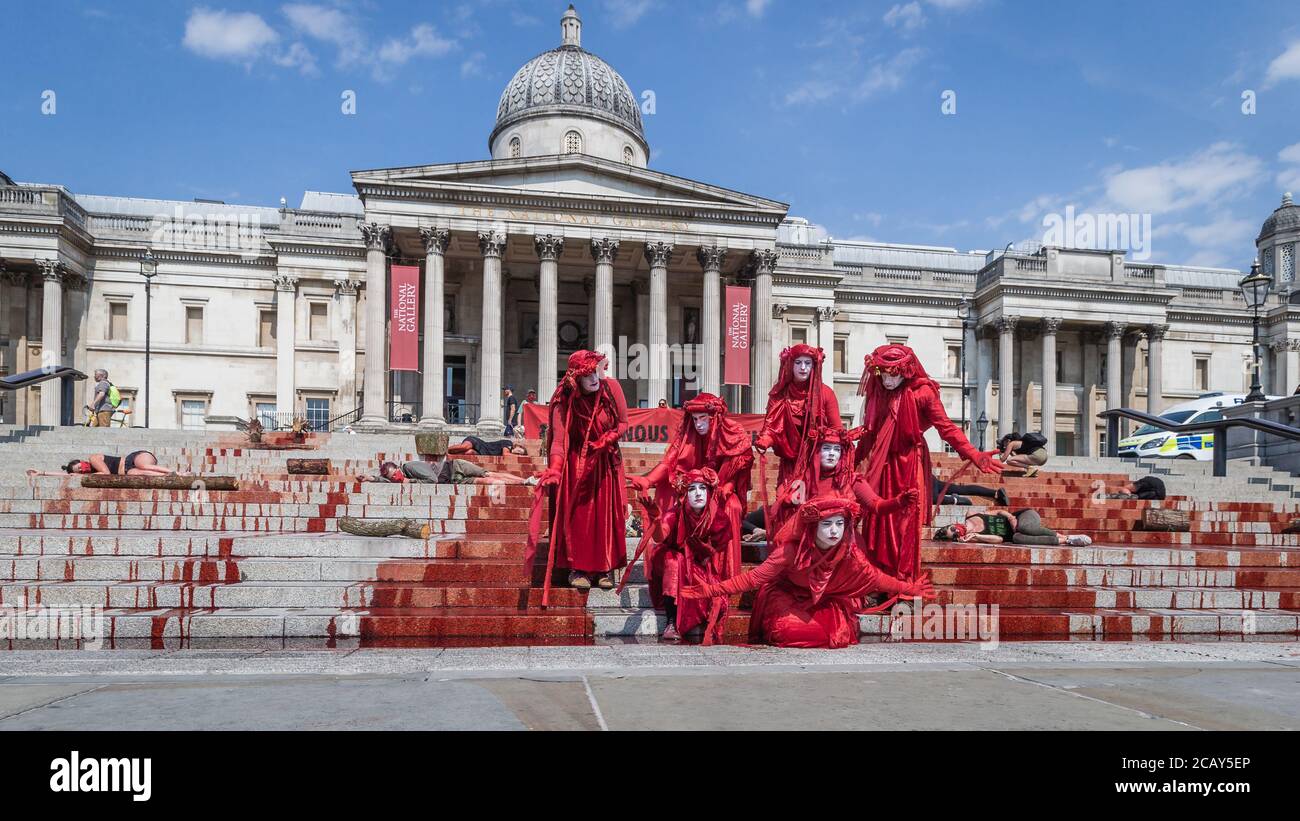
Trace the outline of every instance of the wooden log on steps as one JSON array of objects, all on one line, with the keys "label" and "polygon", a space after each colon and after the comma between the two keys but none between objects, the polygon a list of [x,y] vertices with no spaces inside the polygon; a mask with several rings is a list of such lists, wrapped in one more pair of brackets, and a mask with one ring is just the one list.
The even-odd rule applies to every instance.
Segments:
[{"label": "wooden log on steps", "polygon": [[332,467],[329,459],[315,458],[311,459],[301,458],[292,458],[287,460],[287,473],[295,475],[327,475],[331,473]]},{"label": "wooden log on steps", "polygon": [[1142,511],[1141,529],[1147,531],[1186,532],[1190,530],[1190,518],[1189,511],[1161,508],[1148,508]]},{"label": "wooden log on steps", "polygon": [[89,474],[81,477],[83,488],[128,489],[195,490],[214,491],[239,491],[239,482],[235,477],[225,475],[163,476]]}]

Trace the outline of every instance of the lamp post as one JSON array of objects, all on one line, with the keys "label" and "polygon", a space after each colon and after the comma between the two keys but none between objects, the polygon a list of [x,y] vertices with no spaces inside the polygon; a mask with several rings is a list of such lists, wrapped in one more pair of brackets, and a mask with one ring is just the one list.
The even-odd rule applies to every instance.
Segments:
[{"label": "lamp post", "polygon": [[1253,312],[1253,352],[1252,381],[1249,394],[1244,399],[1248,402],[1264,401],[1266,399],[1260,383],[1259,310],[1265,303],[1272,286],[1272,279],[1261,272],[1257,257],[1251,267],[1249,275],[1240,281],[1239,286],[1247,305]]},{"label": "lamp post", "polygon": [[962,332],[960,353],[961,389],[961,415],[963,432],[969,432],[969,427],[967,416],[967,398],[968,394],[966,365],[967,359],[967,338],[971,319],[970,315],[972,304],[969,298],[963,297],[958,305],[957,312],[962,324]]},{"label": "lamp post", "polygon": [[150,379],[151,349],[151,281],[157,273],[157,262],[152,253],[151,249],[147,249],[140,258],[140,272],[145,281],[146,332],[145,347],[144,411],[144,428],[150,428]]},{"label": "lamp post", "polygon": [[977,448],[983,450],[985,446],[985,437],[986,431],[989,425],[989,421],[983,409],[980,415],[976,422],[976,428],[978,441]]}]

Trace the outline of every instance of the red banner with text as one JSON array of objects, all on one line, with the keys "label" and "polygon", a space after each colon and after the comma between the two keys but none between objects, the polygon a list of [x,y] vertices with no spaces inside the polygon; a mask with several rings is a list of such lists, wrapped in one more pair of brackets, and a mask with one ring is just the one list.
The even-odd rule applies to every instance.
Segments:
[{"label": "red banner with text", "polygon": [[390,369],[396,371],[419,371],[418,321],[419,315],[419,267],[406,265],[391,265],[391,292],[389,333],[390,337]]},{"label": "red banner with text", "polygon": [[[620,441],[628,443],[668,443],[679,426],[684,411],[670,408],[628,409],[629,429]],[[526,438],[532,440],[539,439],[541,427],[546,424],[548,405],[539,403],[524,403],[522,413]],[[765,418],[760,414],[733,414],[729,418],[738,420],[747,432],[757,435]]]},{"label": "red banner with text", "polygon": [[750,332],[751,318],[750,289],[746,286],[726,286],[726,309],[724,331],[724,384],[735,385],[750,385]]}]

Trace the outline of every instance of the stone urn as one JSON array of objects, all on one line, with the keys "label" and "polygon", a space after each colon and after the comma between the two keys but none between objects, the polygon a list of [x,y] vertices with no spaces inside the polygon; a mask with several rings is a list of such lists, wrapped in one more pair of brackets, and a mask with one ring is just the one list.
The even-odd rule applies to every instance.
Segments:
[{"label": "stone urn", "polygon": [[447,455],[448,445],[448,434],[444,432],[415,433],[416,452],[421,456],[441,457]]}]

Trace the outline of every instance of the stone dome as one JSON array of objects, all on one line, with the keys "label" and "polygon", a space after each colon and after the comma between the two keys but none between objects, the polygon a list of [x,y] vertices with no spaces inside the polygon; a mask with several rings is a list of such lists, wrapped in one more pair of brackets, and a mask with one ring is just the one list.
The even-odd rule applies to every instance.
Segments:
[{"label": "stone dome", "polygon": [[1261,241],[1280,233],[1291,231],[1300,230],[1300,206],[1296,206],[1293,202],[1291,193],[1283,195],[1282,204],[1264,221],[1257,241]]},{"label": "stone dome", "polygon": [[[581,21],[571,5],[561,21],[563,44],[528,61],[515,74],[500,97],[496,122],[489,141],[494,159],[565,153],[582,153],[618,160],[644,167],[649,154],[638,100],[622,76],[602,59],[581,47]],[[571,122],[581,137],[566,148],[564,122]],[[519,139],[513,151],[504,137]],[[542,121],[549,122],[550,128],[537,128]]]}]

